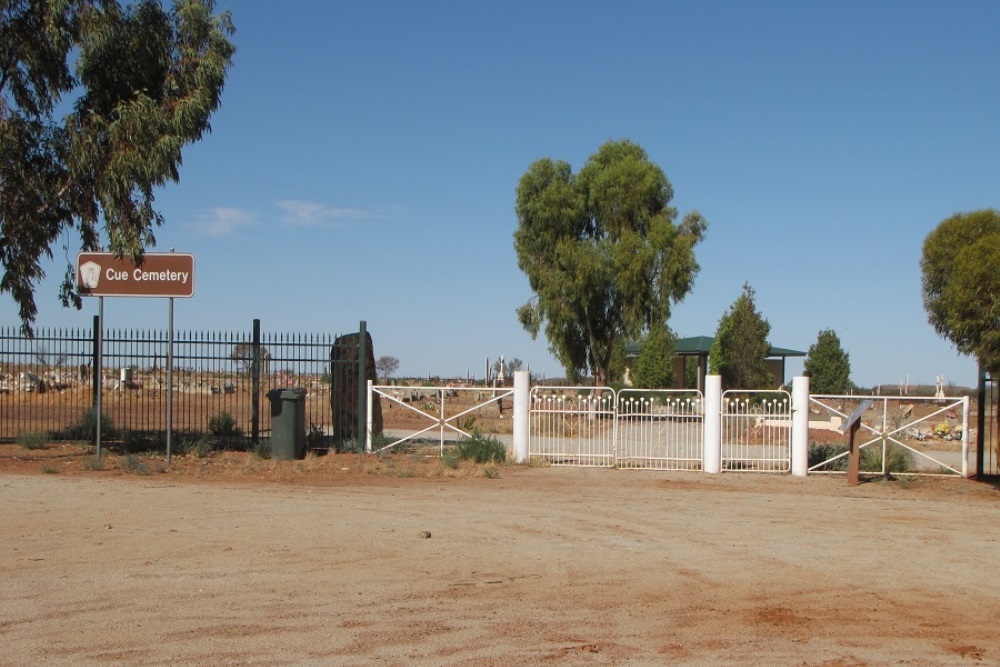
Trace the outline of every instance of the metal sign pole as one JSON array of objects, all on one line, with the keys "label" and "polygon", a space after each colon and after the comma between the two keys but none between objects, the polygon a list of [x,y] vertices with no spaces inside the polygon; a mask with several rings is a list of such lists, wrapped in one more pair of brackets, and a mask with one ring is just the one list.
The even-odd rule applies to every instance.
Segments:
[{"label": "metal sign pole", "polygon": [[173,359],[174,337],[174,297],[168,299],[169,304],[168,323],[167,372],[166,428],[166,461],[169,465],[171,461],[172,426],[173,424],[172,418],[173,396]]},{"label": "metal sign pole", "polygon": [[102,411],[103,374],[103,297],[99,297],[98,318],[96,360],[96,367],[95,372],[97,380],[95,390],[96,390],[95,405],[96,452],[97,462],[100,463],[101,457],[102,433],[101,434]]}]

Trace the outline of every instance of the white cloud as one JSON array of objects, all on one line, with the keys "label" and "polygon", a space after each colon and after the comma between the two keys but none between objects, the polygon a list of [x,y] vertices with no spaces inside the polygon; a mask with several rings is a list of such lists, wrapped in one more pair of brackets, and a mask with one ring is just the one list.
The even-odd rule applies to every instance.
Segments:
[{"label": "white cloud", "polygon": [[198,220],[187,225],[201,235],[220,238],[231,236],[237,233],[240,229],[258,224],[256,216],[250,212],[234,208],[218,207],[201,214]]},{"label": "white cloud", "polygon": [[304,226],[321,224],[331,220],[338,221],[360,220],[378,217],[369,212],[357,209],[329,207],[318,203],[299,200],[284,200],[277,203],[277,206],[285,211],[282,221],[287,224]]}]

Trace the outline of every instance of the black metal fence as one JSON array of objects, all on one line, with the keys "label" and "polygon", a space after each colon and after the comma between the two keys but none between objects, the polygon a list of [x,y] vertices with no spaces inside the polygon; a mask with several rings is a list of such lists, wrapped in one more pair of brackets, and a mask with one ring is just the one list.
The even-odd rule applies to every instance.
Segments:
[{"label": "black metal fence", "polygon": [[[91,330],[38,329],[34,338],[26,338],[15,328],[0,328],[0,441],[16,440],[23,434],[43,433],[51,440],[94,440],[96,390],[101,387],[102,440],[160,441],[167,429],[167,373],[168,331],[104,330],[101,374],[97,376],[97,317]],[[331,352],[338,338],[325,334],[261,333],[259,320],[254,320],[250,332],[175,332],[173,344],[173,397],[171,415],[173,433],[207,435],[223,446],[244,447],[270,431],[270,404],[266,395],[273,389],[291,387],[306,388],[305,421],[310,445],[323,445],[334,428],[335,416],[331,408]]]}]

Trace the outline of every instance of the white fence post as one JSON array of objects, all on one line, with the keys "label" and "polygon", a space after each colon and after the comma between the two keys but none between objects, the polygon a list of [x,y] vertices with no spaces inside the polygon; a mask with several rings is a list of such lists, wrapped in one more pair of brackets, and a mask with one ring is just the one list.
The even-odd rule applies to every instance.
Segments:
[{"label": "white fence post", "polygon": [[528,371],[514,371],[513,419],[513,455],[515,463],[526,463],[529,458],[529,420],[530,398],[530,376]]},{"label": "white fence post", "polygon": [[970,396],[964,396],[962,400],[963,404],[962,442],[961,451],[962,449],[962,478],[969,478],[968,462],[969,446],[969,418]]},{"label": "white fence post", "polygon": [[791,471],[794,476],[805,477],[808,473],[808,439],[809,417],[809,378],[805,376],[795,376],[792,385],[791,462]]},{"label": "white fence post", "polygon": [[373,393],[373,382],[368,379],[367,384],[368,397],[366,403],[366,415],[365,452],[370,454],[372,450],[373,408],[374,397]]},{"label": "white fence post", "polygon": [[715,474],[721,472],[722,413],[722,394],[721,375],[708,375],[705,379],[704,410],[705,410],[704,419],[703,469],[705,473]]}]

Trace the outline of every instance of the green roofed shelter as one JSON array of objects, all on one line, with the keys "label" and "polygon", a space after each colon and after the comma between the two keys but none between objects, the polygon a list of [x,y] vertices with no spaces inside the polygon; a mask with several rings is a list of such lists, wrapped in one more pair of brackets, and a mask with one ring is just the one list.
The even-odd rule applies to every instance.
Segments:
[{"label": "green roofed shelter", "polygon": [[[676,340],[674,367],[675,389],[693,388],[703,391],[708,367],[708,359],[715,337],[703,336],[693,336]],[[784,385],[786,359],[790,357],[805,357],[807,353],[802,351],[770,345],[768,355],[765,360],[774,378],[774,388]],[[697,387],[685,387],[684,382],[686,365],[690,362],[696,363],[698,370]],[[631,362],[638,356],[641,346],[637,341],[626,345],[625,352],[628,367],[631,368]]]}]

